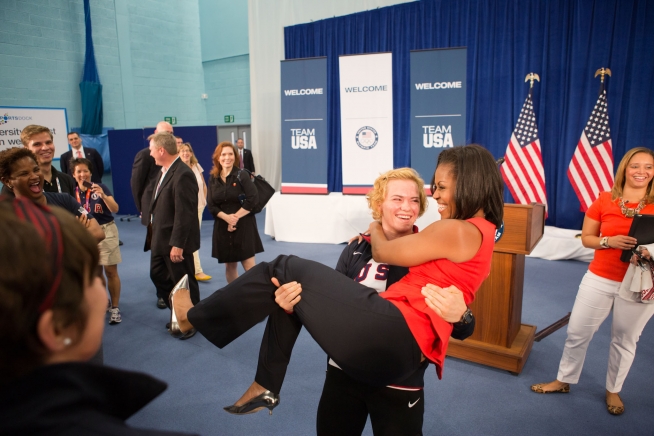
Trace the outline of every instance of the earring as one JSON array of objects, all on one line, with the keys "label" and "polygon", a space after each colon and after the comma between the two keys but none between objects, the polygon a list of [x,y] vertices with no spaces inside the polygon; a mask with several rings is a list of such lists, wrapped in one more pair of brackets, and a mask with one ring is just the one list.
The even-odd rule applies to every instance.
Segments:
[{"label": "earring", "polygon": [[64,346],[68,346],[72,344],[72,339],[67,337],[63,339],[63,342]]},{"label": "earring", "polygon": [[6,185],[9,189],[13,190],[13,186],[9,185]]}]

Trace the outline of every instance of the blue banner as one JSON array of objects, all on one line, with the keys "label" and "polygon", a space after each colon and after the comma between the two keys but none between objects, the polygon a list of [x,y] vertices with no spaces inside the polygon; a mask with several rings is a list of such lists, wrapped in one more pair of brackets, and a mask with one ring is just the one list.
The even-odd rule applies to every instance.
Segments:
[{"label": "blue banner", "polygon": [[316,58],[281,61],[282,169],[281,194],[291,193],[306,194],[327,194],[328,166],[327,99],[327,58]]},{"label": "blue banner", "polygon": [[411,167],[417,170],[428,186],[435,169],[438,156],[443,149],[466,143],[466,88],[467,48],[461,48],[414,51],[410,51],[411,115]]}]

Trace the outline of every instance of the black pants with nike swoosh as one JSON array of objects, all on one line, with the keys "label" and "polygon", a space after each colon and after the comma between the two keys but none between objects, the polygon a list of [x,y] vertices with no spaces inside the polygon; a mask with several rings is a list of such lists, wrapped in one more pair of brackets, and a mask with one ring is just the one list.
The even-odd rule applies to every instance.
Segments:
[{"label": "black pants with nike swoosh", "polygon": [[422,430],[424,410],[424,390],[403,390],[386,387],[374,387],[353,379],[338,368],[328,365],[325,382],[317,413],[317,436],[361,436],[369,414],[374,436],[413,436],[422,435]]}]

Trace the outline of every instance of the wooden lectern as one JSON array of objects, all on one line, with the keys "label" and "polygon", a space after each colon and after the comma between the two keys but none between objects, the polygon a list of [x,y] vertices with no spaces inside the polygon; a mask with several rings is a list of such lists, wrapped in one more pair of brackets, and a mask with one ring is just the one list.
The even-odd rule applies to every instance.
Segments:
[{"label": "wooden lectern", "polygon": [[500,240],[495,244],[490,275],[483,283],[477,293],[475,301],[470,306],[476,318],[475,333],[463,341],[450,339],[447,355],[517,373],[521,372],[533,345],[536,326],[521,324],[525,259],[525,254],[529,254],[543,236],[545,207],[541,204],[522,205],[504,204],[504,232]]}]

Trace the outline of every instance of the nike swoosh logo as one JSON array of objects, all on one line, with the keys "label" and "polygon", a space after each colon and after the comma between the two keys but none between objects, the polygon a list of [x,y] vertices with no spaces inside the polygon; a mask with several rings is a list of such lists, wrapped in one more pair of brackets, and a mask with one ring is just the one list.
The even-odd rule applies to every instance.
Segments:
[{"label": "nike swoosh logo", "polygon": [[359,255],[363,253],[356,251],[352,254],[355,255]]},{"label": "nike swoosh logo", "polygon": [[415,402],[411,403],[411,402],[408,403],[408,407],[411,408],[417,404],[419,402],[420,398],[418,398]]}]

